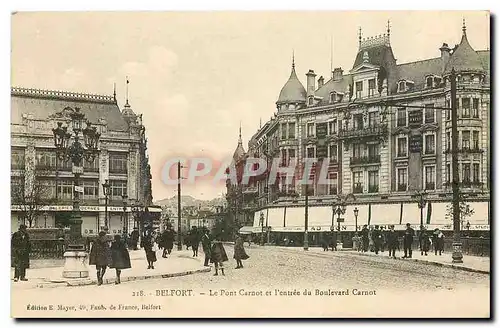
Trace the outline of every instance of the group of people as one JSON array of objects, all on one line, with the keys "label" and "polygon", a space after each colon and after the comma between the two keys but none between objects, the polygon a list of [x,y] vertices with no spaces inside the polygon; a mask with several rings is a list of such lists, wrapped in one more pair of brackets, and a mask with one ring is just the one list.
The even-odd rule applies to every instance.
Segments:
[{"label": "group of people", "polygon": [[[375,253],[384,252],[386,247],[389,251],[389,257],[396,258],[395,252],[400,250],[400,233],[396,230],[394,225],[389,226],[389,231],[385,231],[377,226],[368,228],[366,224],[361,231],[361,239],[359,244],[358,242],[358,251],[366,252],[370,251]],[[441,255],[444,250],[444,234],[437,228],[431,233],[422,226],[418,234],[419,242],[419,248],[422,255],[427,256],[431,246],[434,245],[435,254]],[[403,258],[412,258],[412,247],[416,233],[408,222],[402,237],[404,254]]]}]

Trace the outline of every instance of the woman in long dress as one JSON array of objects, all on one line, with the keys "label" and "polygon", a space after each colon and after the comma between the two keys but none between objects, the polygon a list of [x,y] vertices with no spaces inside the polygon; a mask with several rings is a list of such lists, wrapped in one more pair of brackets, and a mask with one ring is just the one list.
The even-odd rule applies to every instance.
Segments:
[{"label": "woman in long dress", "polygon": [[157,260],[156,256],[154,241],[152,234],[148,234],[144,237],[143,246],[146,254],[146,258],[148,263],[148,269],[154,269],[154,264]]},{"label": "woman in long dress", "polygon": [[100,231],[98,237],[92,244],[89,260],[89,265],[95,265],[97,272],[97,285],[103,285],[103,277],[106,271],[107,267],[111,265],[112,261],[111,256],[111,251],[109,246],[109,242],[106,235],[106,231]]},{"label": "woman in long dress", "polygon": [[234,259],[236,260],[237,264],[237,265],[236,269],[243,268],[242,260],[245,260],[249,258],[248,254],[245,251],[244,246],[244,242],[241,236],[242,235],[237,234],[235,241],[234,248]]},{"label": "woman in long dress", "polygon": [[211,262],[214,263],[215,269],[215,274],[213,275],[217,276],[218,275],[218,271],[220,268],[222,275],[225,275],[224,270],[223,262],[229,261],[228,260],[227,254],[223,246],[220,236],[213,241],[213,242],[210,254],[211,254]]},{"label": "woman in long dress", "polygon": [[123,269],[131,268],[130,256],[128,250],[126,246],[126,242],[122,240],[121,235],[115,235],[114,240],[111,246],[111,254],[112,262],[109,268],[115,268],[116,272],[116,279],[115,284],[121,284],[120,276]]}]

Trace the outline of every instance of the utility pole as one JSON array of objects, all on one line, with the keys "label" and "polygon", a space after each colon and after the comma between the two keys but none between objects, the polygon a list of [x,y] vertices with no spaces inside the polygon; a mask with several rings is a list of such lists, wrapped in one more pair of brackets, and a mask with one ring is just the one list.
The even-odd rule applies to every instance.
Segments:
[{"label": "utility pole", "polygon": [[305,227],[304,236],[303,249],[306,250],[308,250],[308,204],[309,198],[308,200],[309,189],[307,184],[306,183],[305,194],[305,216],[304,229]]},{"label": "utility pole", "polygon": [[453,241],[452,245],[453,249],[452,258],[452,263],[463,263],[462,245],[460,237],[460,218],[459,195],[459,182],[458,159],[458,132],[457,125],[458,117],[457,90],[456,73],[453,67],[452,69],[450,78],[451,80],[451,100],[452,136],[452,182],[453,204]]},{"label": "utility pole", "polygon": [[178,198],[177,202],[178,212],[178,231],[177,235],[178,243],[178,250],[181,251],[182,249],[182,242],[181,238],[182,234],[181,233],[182,228],[181,223],[181,164],[179,160],[177,169],[178,173],[178,193],[177,198]]}]

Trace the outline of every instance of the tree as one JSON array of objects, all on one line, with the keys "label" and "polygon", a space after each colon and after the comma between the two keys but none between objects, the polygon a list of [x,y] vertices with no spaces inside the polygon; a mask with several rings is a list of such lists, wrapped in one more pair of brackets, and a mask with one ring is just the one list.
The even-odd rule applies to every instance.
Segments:
[{"label": "tree", "polygon": [[42,170],[36,168],[32,159],[27,160],[18,160],[19,162],[13,163],[13,167],[24,168],[20,176],[13,176],[11,179],[11,200],[12,204],[18,206],[20,210],[20,217],[23,221],[28,223],[28,227],[32,227],[34,219],[42,215],[42,210],[43,206],[53,204],[53,199],[50,188],[49,180],[43,180],[41,177],[43,174]]},{"label": "tree", "polygon": [[[474,209],[468,204],[466,202],[466,196],[460,193],[459,196],[459,211],[460,225],[460,229],[463,230],[465,224],[468,220],[474,213]],[[451,203],[447,205],[447,211],[446,215],[453,220],[453,203]]]}]

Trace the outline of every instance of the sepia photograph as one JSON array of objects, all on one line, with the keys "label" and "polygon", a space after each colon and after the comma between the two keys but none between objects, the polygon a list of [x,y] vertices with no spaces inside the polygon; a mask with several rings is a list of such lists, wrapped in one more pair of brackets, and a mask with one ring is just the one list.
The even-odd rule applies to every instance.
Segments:
[{"label": "sepia photograph", "polygon": [[491,319],[491,138],[490,11],[336,11],[73,11],[61,12],[19,11],[11,13],[10,146],[10,312],[12,318],[318,318],[329,319],[406,318]]}]

